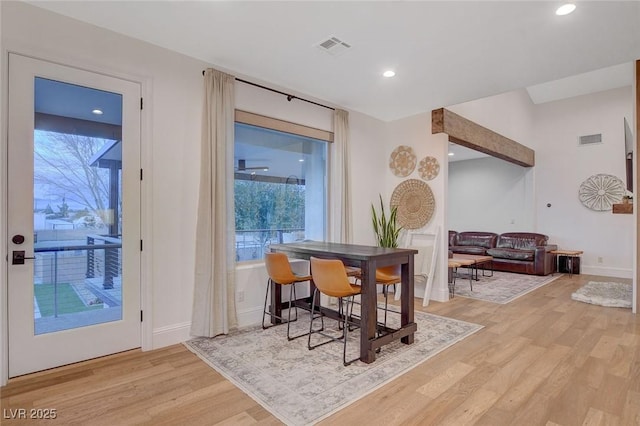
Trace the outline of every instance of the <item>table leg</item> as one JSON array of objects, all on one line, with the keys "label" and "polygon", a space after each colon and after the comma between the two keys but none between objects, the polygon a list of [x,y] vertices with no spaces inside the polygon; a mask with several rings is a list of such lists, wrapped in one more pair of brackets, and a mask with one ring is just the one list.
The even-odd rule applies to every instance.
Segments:
[{"label": "table leg", "polygon": [[[377,300],[376,267],[375,262],[366,262],[362,267],[361,307],[360,336],[360,361],[367,363],[371,363],[375,361],[375,351],[371,347],[371,340],[375,338],[377,318]],[[402,291],[406,291],[403,286]]]},{"label": "table leg", "polygon": [[[482,276],[485,277],[493,277],[493,260],[489,261],[482,264],[483,265],[482,270],[483,268],[483,272]],[[490,275],[485,275],[486,267],[485,265],[488,263],[489,264],[489,268],[491,273]]]},{"label": "table leg", "polygon": [[454,298],[455,296],[455,280],[457,272],[457,268],[453,268],[449,267],[448,269],[449,273],[449,284],[448,282],[449,290],[449,294],[450,298]]},{"label": "table leg", "polygon": [[[414,271],[414,257],[410,255],[408,263],[402,264],[401,269],[401,325],[403,326],[414,322],[414,287],[413,283]],[[408,344],[412,344],[414,341],[414,334],[409,335],[401,338],[401,342]]]}]

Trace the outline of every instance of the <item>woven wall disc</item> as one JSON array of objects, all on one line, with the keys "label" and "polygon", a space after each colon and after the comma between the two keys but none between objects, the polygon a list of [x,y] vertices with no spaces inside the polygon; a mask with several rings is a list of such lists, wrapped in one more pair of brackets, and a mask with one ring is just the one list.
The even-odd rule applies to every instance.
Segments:
[{"label": "woven wall disc", "polygon": [[435,199],[432,190],[426,182],[416,179],[409,179],[399,184],[395,189],[392,195],[390,203],[391,207],[397,207],[397,219],[399,224],[406,229],[417,229],[426,225],[432,217],[435,209]]},{"label": "woven wall disc", "polygon": [[426,180],[431,180],[438,176],[440,169],[440,167],[437,159],[431,156],[427,156],[420,161],[418,170],[420,177]]},{"label": "woven wall disc", "polygon": [[389,160],[389,166],[394,175],[401,177],[405,177],[412,173],[416,166],[417,160],[416,156],[413,150],[410,146],[400,145],[391,153]]}]

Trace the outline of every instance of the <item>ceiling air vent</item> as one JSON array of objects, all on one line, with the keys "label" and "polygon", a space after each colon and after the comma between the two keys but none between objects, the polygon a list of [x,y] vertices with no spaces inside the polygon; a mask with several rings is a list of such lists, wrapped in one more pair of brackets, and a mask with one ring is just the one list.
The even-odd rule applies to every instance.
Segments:
[{"label": "ceiling air vent", "polygon": [[316,45],[319,49],[324,51],[334,56],[338,55],[342,53],[352,46],[336,37],[332,36],[325,40],[324,40]]},{"label": "ceiling air vent", "polygon": [[581,136],[579,138],[579,146],[598,144],[602,143],[602,134],[595,134],[591,135],[587,135]]}]

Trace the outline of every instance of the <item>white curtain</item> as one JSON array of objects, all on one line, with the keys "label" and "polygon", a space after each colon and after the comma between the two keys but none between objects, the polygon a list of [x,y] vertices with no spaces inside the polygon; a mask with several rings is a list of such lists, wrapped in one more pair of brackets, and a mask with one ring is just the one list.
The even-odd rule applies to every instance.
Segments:
[{"label": "white curtain", "polygon": [[352,243],[351,201],[349,171],[349,115],[348,111],[336,109],[334,113],[334,141],[331,145],[330,166],[330,233],[331,241],[345,243]]},{"label": "white curtain", "polygon": [[197,222],[194,297],[191,331],[191,335],[211,337],[226,333],[237,325],[235,301],[235,229],[233,187],[234,115],[234,77],[212,69],[206,69],[204,77],[204,95],[200,182]]}]

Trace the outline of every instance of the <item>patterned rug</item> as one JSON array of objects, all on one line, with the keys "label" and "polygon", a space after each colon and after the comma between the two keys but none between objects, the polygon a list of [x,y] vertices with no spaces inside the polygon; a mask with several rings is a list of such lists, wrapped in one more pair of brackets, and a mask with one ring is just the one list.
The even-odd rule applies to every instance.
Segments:
[{"label": "patterned rug", "polygon": [[[480,330],[482,326],[457,320],[415,311],[417,327],[414,342],[411,346],[396,342],[383,347],[373,363],[367,364],[357,361],[345,368],[342,363],[342,344],[333,342],[309,351],[306,336],[289,342],[286,337],[286,324],[264,330],[259,326],[238,331],[226,336],[192,339],[184,345],[287,425],[307,425],[315,423],[359,399],[452,345]],[[350,333],[347,348],[347,360],[356,357],[359,350],[359,330]],[[307,331],[309,326],[308,312],[300,310],[300,319],[292,324],[292,335]],[[325,328],[339,333],[336,322],[325,318]],[[388,323],[399,323],[398,314],[389,312]],[[323,337],[314,333],[312,344],[320,342]]]},{"label": "patterned rug", "polygon": [[482,300],[500,304],[506,304],[532,291],[553,281],[563,275],[554,275],[542,276],[501,272],[497,271],[493,273],[493,277],[484,277],[480,271],[479,281],[473,281],[473,291],[470,290],[470,285],[468,277],[463,274],[456,279],[455,288],[455,296],[459,296]]},{"label": "patterned rug", "polygon": [[615,282],[597,282],[591,281],[572,294],[571,299],[587,303],[609,307],[616,307],[631,308],[633,292],[631,284]]}]

